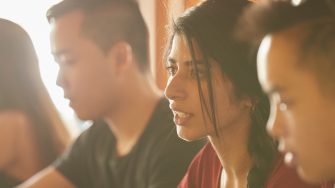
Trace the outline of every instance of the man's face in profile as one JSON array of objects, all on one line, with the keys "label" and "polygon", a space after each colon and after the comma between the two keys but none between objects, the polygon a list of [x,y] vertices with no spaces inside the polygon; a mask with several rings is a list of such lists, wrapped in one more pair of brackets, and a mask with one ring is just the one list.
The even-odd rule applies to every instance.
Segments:
[{"label": "man's face in profile", "polygon": [[64,97],[70,100],[70,105],[81,119],[93,119],[100,118],[110,112],[113,106],[115,99],[115,95],[118,90],[116,86],[115,76],[115,72],[109,56],[96,45],[96,43],[85,35],[81,26],[84,19],[84,14],[79,10],[75,10],[59,17],[52,22],[51,43],[51,49],[59,68],[57,83],[64,91]]},{"label": "man's face in profile", "polygon": [[[258,53],[258,59],[257,66],[259,79],[263,89],[268,94],[271,104],[271,112],[267,127],[271,135],[279,140],[279,150],[285,154],[285,160],[286,164],[296,167],[300,176],[308,182],[320,182],[331,178],[332,173],[334,176],[335,164],[334,160],[335,154],[335,141],[334,137],[335,129],[335,99],[331,99],[323,94],[313,71],[300,65],[307,62],[300,62],[302,58],[299,58],[300,46],[298,40],[288,37],[287,34],[277,33],[263,39],[261,46]],[[309,61],[319,61],[318,57],[310,59],[305,58]]]}]

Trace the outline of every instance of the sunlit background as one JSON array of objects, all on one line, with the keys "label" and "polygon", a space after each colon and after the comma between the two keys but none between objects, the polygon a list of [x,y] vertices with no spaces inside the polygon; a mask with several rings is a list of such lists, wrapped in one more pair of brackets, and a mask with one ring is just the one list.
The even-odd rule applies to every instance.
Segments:
[{"label": "sunlit background", "polygon": [[[46,18],[46,12],[52,5],[62,1],[60,0],[35,0],[31,1],[25,0],[0,0],[0,17],[14,21],[23,27],[29,34],[33,41],[39,59],[41,75],[43,80],[54,103],[65,121],[73,131],[75,133],[77,133],[90,125],[90,123],[84,123],[78,120],[72,110],[68,105],[68,101],[63,98],[63,92],[56,84],[56,79],[58,70],[58,66],[54,62],[50,51],[49,38],[50,27]],[[166,30],[166,26],[173,15],[175,16],[181,13],[186,8],[205,0],[138,0],[142,12],[150,33],[150,55],[151,69],[159,88],[164,89],[166,82],[166,72],[163,66],[163,61],[164,48],[166,44],[167,35]]]},{"label": "sunlit background", "polygon": [[35,0],[31,1],[23,0],[0,0],[0,17],[10,20],[18,24],[24,28],[29,34],[33,42],[39,59],[40,69],[41,75],[44,83],[54,103],[62,116],[62,117],[74,134],[78,131],[78,126],[80,125],[80,121],[78,121],[72,109],[68,105],[68,101],[63,98],[63,90],[56,85],[56,79],[58,70],[58,66],[54,63],[53,58],[50,51],[49,36],[50,27],[45,16],[47,9],[61,0]]}]

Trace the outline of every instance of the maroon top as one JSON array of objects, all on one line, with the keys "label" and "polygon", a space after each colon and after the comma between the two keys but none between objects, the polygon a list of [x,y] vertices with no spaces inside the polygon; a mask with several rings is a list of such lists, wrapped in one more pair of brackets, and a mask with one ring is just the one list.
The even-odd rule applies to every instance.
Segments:
[{"label": "maroon top", "polygon": [[[203,147],[195,157],[189,167],[188,170],[177,188],[220,188],[220,179],[222,168],[221,164],[213,148],[209,142]],[[320,185],[309,185],[303,182],[298,176],[295,170],[284,165],[282,157],[280,156],[277,161],[274,169],[266,184],[265,188],[333,188],[332,183],[327,183]]]}]

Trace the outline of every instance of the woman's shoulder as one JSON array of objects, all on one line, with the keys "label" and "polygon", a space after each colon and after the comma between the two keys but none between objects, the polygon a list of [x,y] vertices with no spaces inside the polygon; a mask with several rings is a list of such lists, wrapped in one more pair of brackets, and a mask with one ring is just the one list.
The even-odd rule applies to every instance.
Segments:
[{"label": "woman's shoulder", "polygon": [[217,187],[219,180],[222,167],[218,157],[215,151],[210,143],[207,143],[198,153],[193,160],[189,167],[188,171],[179,185],[178,188],[191,187],[199,188],[206,187]]},{"label": "woman's shoulder", "polygon": [[17,140],[24,140],[23,144],[24,143],[26,144],[27,140],[22,139],[23,135],[22,134],[25,130],[29,130],[26,127],[27,123],[27,118],[23,113],[15,111],[1,111],[0,114],[0,136],[1,140],[0,145],[0,154],[1,152],[0,161],[0,169],[4,169],[9,163],[11,163],[17,154],[17,148],[20,148],[18,144],[22,142]]},{"label": "woman's shoulder", "polygon": [[197,176],[202,176],[198,174],[201,174],[210,175],[215,176],[221,172],[222,166],[218,157],[215,151],[210,143],[207,143],[198,153],[193,160],[190,166],[189,167],[189,173],[193,174],[197,174]]},{"label": "woman's shoulder", "polygon": [[29,119],[27,115],[23,112],[16,110],[7,110],[5,111],[1,111],[0,114],[0,129],[5,129],[16,128],[29,125]]},{"label": "woman's shoulder", "polygon": [[194,162],[199,163],[206,163],[206,166],[209,163],[220,163],[219,159],[214,149],[211,144],[211,143],[208,142],[208,143],[204,145],[202,149],[198,152],[194,159]]}]

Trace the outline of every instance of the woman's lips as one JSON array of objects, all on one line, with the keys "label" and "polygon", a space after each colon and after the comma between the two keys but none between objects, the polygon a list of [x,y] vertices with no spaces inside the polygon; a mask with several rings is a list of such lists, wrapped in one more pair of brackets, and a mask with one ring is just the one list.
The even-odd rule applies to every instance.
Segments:
[{"label": "woman's lips", "polygon": [[182,126],[186,124],[187,121],[191,118],[191,114],[183,112],[177,111],[173,111],[174,116],[174,120],[175,124],[180,125]]}]

